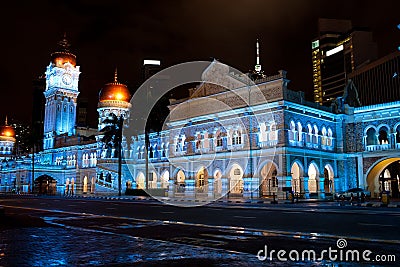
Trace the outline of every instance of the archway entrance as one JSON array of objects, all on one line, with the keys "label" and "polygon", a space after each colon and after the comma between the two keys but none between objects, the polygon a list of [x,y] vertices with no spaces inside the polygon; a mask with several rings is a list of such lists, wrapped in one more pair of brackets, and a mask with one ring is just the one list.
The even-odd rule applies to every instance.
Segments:
[{"label": "archway entrance", "polygon": [[271,162],[269,162],[265,164],[261,170],[261,180],[262,178],[260,194],[261,197],[270,196],[277,193],[278,191],[278,187],[277,170],[276,165]]},{"label": "archway entrance", "polygon": [[367,175],[367,188],[371,193],[371,197],[378,197],[382,191],[388,191],[393,198],[400,198],[399,188],[400,190],[400,158],[389,158],[381,161],[375,164],[370,170]]},{"label": "archway entrance", "polygon": [[83,193],[86,194],[88,190],[88,179],[86,175],[83,180]]},{"label": "archway entrance", "polygon": [[185,178],[185,174],[182,169],[177,172],[176,179],[176,193],[184,193],[185,191],[185,185],[186,187]]},{"label": "archway entrance", "polygon": [[39,194],[40,195],[55,195],[56,193],[56,189],[57,181],[53,178],[50,176],[46,175],[42,175],[37,178],[36,178],[34,182],[35,184],[34,189],[35,187],[35,193]]},{"label": "archway entrance", "polygon": [[216,197],[220,197],[222,194],[222,182],[221,177],[222,179],[222,174],[220,170],[216,170],[214,173],[214,193]]},{"label": "archway entrance", "polygon": [[137,177],[136,180],[136,185],[137,189],[145,189],[145,177],[143,173],[141,172],[140,172]]},{"label": "archway entrance", "polygon": [[317,166],[315,163],[311,163],[309,166],[308,171],[309,180],[308,181],[308,187],[310,195],[310,197],[314,197],[318,195],[318,183],[319,171]]},{"label": "archway entrance", "polygon": [[299,194],[302,192],[301,181],[301,177],[303,177],[303,168],[296,162],[294,162],[291,168],[292,182],[291,180],[292,189],[294,193]]},{"label": "archway entrance", "polygon": [[208,191],[208,172],[206,168],[205,167],[201,167],[199,171],[197,172],[196,177],[196,185],[195,183],[196,189],[196,193],[207,193]]},{"label": "archway entrance", "polygon": [[168,188],[169,184],[169,172],[170,171],[166,170],[162,173],[161,178],[161,188]]},{"label": "archway entrance", "polygon": [[332,166],[329,164],[327,164],[324,169],[324,190],[325,194],[332,194],[334,191],[334,175]]},{"label": "archway entrance", "polygon": [[233,197],[238,196],[236,197],[241,197],[243,193],[244,184],[243,183],[243,171],[241,167],[237,164],[233,164],[233,165],[229,173],[230,182],[230,186],[229,195]]},{"label": "archway entrance", "polygon": [[149,176],[148,180],[149,184],[148,188],[150,188],[148,189],[157,188],[157,183],[158,179],[157,174],[154,170],[149,172]]}]

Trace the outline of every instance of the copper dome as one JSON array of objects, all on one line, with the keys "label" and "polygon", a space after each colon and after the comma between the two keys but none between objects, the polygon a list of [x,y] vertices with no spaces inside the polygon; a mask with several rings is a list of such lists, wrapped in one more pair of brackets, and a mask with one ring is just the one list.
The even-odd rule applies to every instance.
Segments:
[{"label": "copper dome", "polygon": [[99,94],[99,100],[100,102],[109,101],[120,101],[129,102],[131,97],[130,98],[130,93],[128,87],[125,85],[117,81],[117,72],[115,72],[115,75],[114,82],[108,83],[102,89]]},{"label": "copper dome", "polygon": [[75,67],[76,65],[76,56],[69,51],[70,44],[66,38],[66,34],[64,32],[64,36],[62,40],[58,42],[58,47],[59,45],[58,51],[51,54],[51,62],[57,66],[58,67],[63,67],[65,63],[69,62],[71,64]]},{"label": "copper dome", "polygon": [[15,132],[13,127],[11,126],[6,125],[4,126],[0,126],[0,136],[2,137],[6,137],[15,138]]},{"label": "copper dome", "polygon": [[76,57],[74,54],[67,52],[63,51],[61,52],[55,52],[51,54],[51,62],[57,66],[58,67],[63,67],[65,63],[69,62],[69,63],[75,67],[76,65]]}]

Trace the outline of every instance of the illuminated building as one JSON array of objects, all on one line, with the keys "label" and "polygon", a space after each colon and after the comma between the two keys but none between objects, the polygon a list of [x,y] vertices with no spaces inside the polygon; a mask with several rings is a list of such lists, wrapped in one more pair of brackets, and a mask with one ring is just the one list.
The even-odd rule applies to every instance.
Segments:
[{"label": "illuminated building", "polygon": [[371,61],[376,59],[377,55],[377,47],[372,38],[372,33],[366,29],[362,28],[353,28],[350,20],[322,19],[320,18],[318,22],[318,37],[312,41],[312,57],[314,101],[323,105],[329,105],[338,97],[343,95],[344,89],[349,73],[355,70],[362,65],[367,64]]},{"label": "illuminated building", "polygon": [[11,157],[13,153],[15,143],[16,143],[15,135],[15,131],[13,127],[9,125],[8,126],[7,117],[3,126],[0,126],[0,157]]},{"label": "illuminated building", "polygon": [[[144,134],[125,136],[122,143],[122,190],[129,188],[150,189],[169,197],[205,199],[219,198],[229,191],[229,197],[251,198],[276,196],[280,199],[285,198],[287,190],[292,190],[306,198],[329,198],[335,192],[354,187],[361,187],[371,191],[373,196],[378,196],[382,190],[389,190],[392,196],[399,195],[400,156],[400,102],[394,102],[353,108],[346,103],[348,96],[335,109],[304,100],[304,92],[295,92],[288,88],[289,81],[285,71],[281,70],[275,75],[255,79],[256,86],[245,82],[249,75],[232,73],[229,67],[215,60],[202,75],[223,74],[233,87],[231,91],[205,82],[190,92],[190,98],[171,101],[169,107],[171,111],[167,127],[157,132],[150,132],[147,148]],[[47,85],[46,91],[44,151],[21,158],[11,158],[2,161],[0,172],[0,191],[10,191],[16,188],[23,191],[28,191],[33,180],[36,192],[46,194],[88,194],[93,193],[118,194],[118,160],[113,146],[106,146],[101,141],[99,130],[105,126],[104,121],[111,113],[128,118],[130,114],[130,90],[123,84],[118,82],[117,72],[113,82],[108,83],[100,90],[97,109],[99,116],[98,129],[75,127],[75,111],[79,72],[75,56],[63,50],[54,56],[46,72]],[[252,113],[238,96],[249,97]],[[71,82],[63,77],[67,72],[73,76]],[[34,157],[34,172],[32,172],[32,161]],[[153,83],[155,91],[158,83]]]},{"label": "illuminated building", "polygon": [[59,50],[51,54],[51,61],[46,71],[46,88],[44,93],[46,100],[45,109],[44,132],[44,149],[53,148],[54,146],[54,140],[57,135],[64,134],[70,136],[75,134],[77,97],[79,93],[78,89],[79,73],[80,75],[79,66],[76,66],[76,56],[69,51],[69,45],[64,35],[64,40],[59,42]]}]

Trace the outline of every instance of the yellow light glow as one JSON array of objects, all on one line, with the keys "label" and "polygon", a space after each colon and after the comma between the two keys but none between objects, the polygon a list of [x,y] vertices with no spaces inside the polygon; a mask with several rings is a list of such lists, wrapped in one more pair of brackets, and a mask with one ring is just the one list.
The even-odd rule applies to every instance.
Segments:
[{"label": "yellow light glow", "polygon": [[116,99],[119,100],[123,99],[124,98],[123,94],[119,93],[116,94]]},{"label": "yellow light glow", "polygon": [[13,135],[12,134],[10,131],[7,131],[3,134],[9,137]]}]

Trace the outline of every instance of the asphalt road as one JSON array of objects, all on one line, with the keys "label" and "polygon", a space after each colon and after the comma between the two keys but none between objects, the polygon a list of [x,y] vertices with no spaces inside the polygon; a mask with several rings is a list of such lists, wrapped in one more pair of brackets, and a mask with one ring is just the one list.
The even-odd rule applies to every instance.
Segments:
[{"label": "asphalt road", "polygon": [[345,238],[352,249],[369,249],[378,254],[389,253],[400,257],[398,250],[400,234],[397,230],[400,222],[400,210],[385,208],[339,207],[334,204],[275,205],[220,204],[216,205],[188,208],[171,206],[151,201],[123,201],[53,198],[21,198],[15,199],[1,197],[0,205],[4,206],[7,214],[19,216],[29,216],[37,218],[43,218],[47,223],[66,228],[86,230],[145,238],[151,240],[158,240],[170,242],[174,244],[184,244],[199,247],[220,249],[255,256],[266,244],[275,249],[303,249],[335,247],[337,239]]},{"label": "asphalt road", "polygon": [[318,206],[318,205],[309,206],[305,205],[301,208],[293,208],[289,205],[283,206],[254,205],[250,207],[245,205],[227,205],[194,207],[190,208],[184,207],[177,207],[145,201],[139,202],[121,201],[49,198],[7,199],[1,198],[0,205],[81,213],[150,220],[159,220],[173,223],[179,222],[212,226],[228,226],[282,232],[310,234],[317,236],[341,236],[368,239],[391,240],[395,241],[400,240],[400,232],[398,228],[400,224],[400,209],[368,208],[361,207],[347,208]]}]

